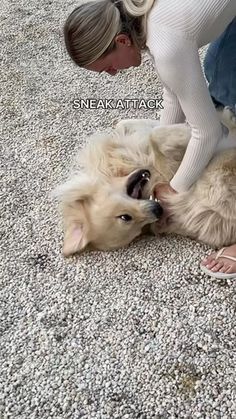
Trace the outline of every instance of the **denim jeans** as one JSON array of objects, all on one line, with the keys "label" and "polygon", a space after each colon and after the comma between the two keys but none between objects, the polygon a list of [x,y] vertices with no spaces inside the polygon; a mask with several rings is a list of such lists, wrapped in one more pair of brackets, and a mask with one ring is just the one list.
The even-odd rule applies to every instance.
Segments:
[{"label": "denim jeans", "polygon": [[236,113],[236,19],[235,17],[222,34],[214,41],[209,46],[204,61],[204,69],[205,75],[209,84],[208,88],[213,101],[216,107],[221,106],[229,106]]}]

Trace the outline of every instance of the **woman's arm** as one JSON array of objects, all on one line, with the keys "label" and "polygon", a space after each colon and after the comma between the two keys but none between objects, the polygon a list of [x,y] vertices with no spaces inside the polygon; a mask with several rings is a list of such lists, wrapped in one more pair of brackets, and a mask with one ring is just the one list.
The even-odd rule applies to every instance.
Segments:
[{"label": "woman's arm", "polygon": [[185,116],[183,112],[177,97],[167,86],[163,86],[163,106],[164,108],[161,113],[160,122],[161,125],[167,125],[179,123],[183,123],[185,120]]},{"label": "woman's arm", "polygon": [[176,103],[176,97],[186,118],[191,128],[192,134],[186,152],[179,168],[175,175],[170,182],[171,187],[178,192],[188,190],[193,183],[198,179],[212,157],[218,142],[222,136],[222,127],[208,90],[201,66],[197,45],[191,38],[184,34],[180,33],[171,34],[168,32],[162,31],[159,35],[156,43],[152,45],[152,52],[159,75],[161,79],[171,92],[170,101],[167,108],[163,110],[162,122],[171,120],[168,116],[172,102],[175,109]]}]

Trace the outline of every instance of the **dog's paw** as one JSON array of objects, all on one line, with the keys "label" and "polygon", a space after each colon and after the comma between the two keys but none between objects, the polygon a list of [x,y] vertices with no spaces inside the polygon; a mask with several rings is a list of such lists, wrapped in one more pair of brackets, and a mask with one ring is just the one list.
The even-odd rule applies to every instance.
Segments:
[{"label": "dog's paw", "polygon": [[115,123],[115,129],[120,132],[121,132],[126,135],[128,134],[132,134],[136,132],[139,133],[146,132],[150,130],[151,130],[157,126],[159,126],[159,120],[143,119],[125,119]]},{"label": "dog's paw", "polygon": [[125,135],[132,132],[136,131],[137,127],[137,120],[135,119],[125,119],[123,120],[119,120],[121,121],[115,120],[113,123],[113,128],[114,128],[119,131],[122,131]]},{"label": "dog's paw", "polygon": [[119,124],[119,120],[117,119],[116,119],[112,121],[112,128],[115,129],[116,129],[117,125]]}]

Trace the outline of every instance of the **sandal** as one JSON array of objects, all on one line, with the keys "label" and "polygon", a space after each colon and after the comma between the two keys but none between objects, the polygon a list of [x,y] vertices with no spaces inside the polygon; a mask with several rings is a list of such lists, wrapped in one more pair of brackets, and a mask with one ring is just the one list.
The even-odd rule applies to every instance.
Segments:
[{"label": "sandal", "polygon": [[[203,272],[212,277],[219,279],[236,279],[236,272],[234,273],[228,273],[230,274],[219,272],[213,272],[209,269],[204,266],[205,265],[200,265],[201,268]],[[227,248],[224,247],[223,248],[219,250],[215,258],[215,259],[224,258],[228,259],[232,261],[236,262],[236,257],[229,256],[225,255],[222,255],[223,251]]]}]

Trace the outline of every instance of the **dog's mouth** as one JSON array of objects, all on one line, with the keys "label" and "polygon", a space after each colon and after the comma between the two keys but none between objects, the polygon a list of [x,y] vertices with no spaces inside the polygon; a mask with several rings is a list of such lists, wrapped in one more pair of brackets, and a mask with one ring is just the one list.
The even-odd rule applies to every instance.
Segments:
[{"label": "dog's mouth", "polygon": [[152,193],[149,197],[147,194],[146,186],[150,180],[151,176],[151,172],[147,169],[143,169],[135,172],[130,175],[128,179],[127,188],[127,194],[131,197],[135,199],[149,199],[153,200],[158,201],[156,197]]},{"label": "dog's mouth", "polygon": [[146,169],[138,170],[131,174],[128,179],[127,186],[127,194],[132,198],[140,200],[151,200],[152,202],[148,207],[155,216],[158,221],[163,213],[163,209],[159,200],[158,200],[154,191],[150,194],[150,185],[147,184],[150,182],[151,175],[150,171]]},{"label": "dog's mouth", "polygon": [[150,180],[151,174],[149,170],[139,170],[134,173],[131,174],[128,179],[127,188],[127,194],[131,197],[135,199],[143,199],[143,192],[145,187]]}]

